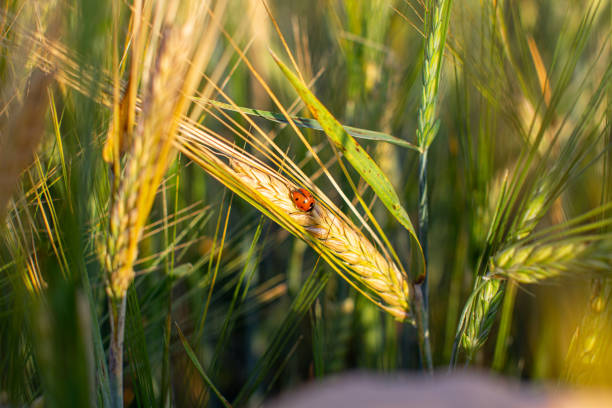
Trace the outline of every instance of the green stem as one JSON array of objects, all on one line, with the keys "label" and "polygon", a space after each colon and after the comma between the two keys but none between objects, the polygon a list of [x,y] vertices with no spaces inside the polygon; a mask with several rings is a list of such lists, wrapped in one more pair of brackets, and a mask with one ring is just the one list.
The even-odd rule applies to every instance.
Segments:
[{"label": "green stem", "polygon": [[418,175],[419,179],[419,196],[418,219],[419,227],[418,236],[423,252],[426,268],[426,272],[424,280],[422,283],[423,299],[423,303],[426,310],[428,309],[428,275],[427,271],[428,267],[428,218],[428,194],[427,171],[428,148],[424,148],[419,157],[419,171]]},{"label": "green stem", "polygon": [[504,366],[506,358],[508,338],[510,330],[515,301],[516,297],[517,285],[514,281],[510,281],[507,287],[509,289],[505,292],[500,323],[496,343],[492,367],[496,371],[500,371]]},{"label": "green stem", "polygon": [[427,309],[425,308],[423,292],[423,284],[415,285],[414,296],[416,322],[421,362],[423,367],[429,374],[433,374],[433,364],[430,341],[430,336],[428,318]]},{"label": "green stem", "polygon": [[164,330],[164,341],[163,350],[162,373],[160,403],[160,408],[170,407],[170,354],[171,332],[172,328],[171,325],[172,303],[172,277],[167,277],[168,281],[167,286],[167,294],[168,298],[166,316]]},{"label": "green stem", "polygon": [[422,282],[416,282],[415,301],[420,349],[423,365],[427,370],[432,371],[432,362],[429,332],[428,269],[427,235],[428,227],[428,202],[427,167],[428,149],[437,135],[439,124],[436,114],[436,106],[440,73],[450,15],[452,0],[429,0],[424,29],[427,34],[425,41],[425,55],[423,67],[423,86],[420,105],[418,113],[417,142],[421,152],[419,159],[419,227],[418,238],[421,245],[425,262],[425,276]]},{"label": "green stem", "polygon": [[421,362],[423,366],[427,371],[432,372],[433,366],[431,352],[429,329],[429,312],[428,289],[428,247],[427,243],[428,223],[428,197],[427,174],[427,167],[428,149],[425,147],[419,157],[419,223],[418,238],[422,248],[425,262],[425,276],[424,280],[416,285],[417,307],[417,323],[419,335],[419,341],[421,358]]},{"label": "green stem", "polygon": [[111,327],[111,340],[109,352],[109,365],[111,400],[111,406],[114,408],[123,408],[123,352],[126,306],[126,296],[119,298],[109,297],[109,307]]}]

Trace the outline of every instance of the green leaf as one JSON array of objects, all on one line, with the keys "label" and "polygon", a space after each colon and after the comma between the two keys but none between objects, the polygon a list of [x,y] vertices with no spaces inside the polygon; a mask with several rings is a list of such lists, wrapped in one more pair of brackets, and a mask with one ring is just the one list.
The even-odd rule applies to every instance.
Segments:
[{"label": "green leaf", "polygon": [[180,328],[177,323],[176,327],[181,341],[187,355],[192,363],[208,386],[215,394],[221,402],[226,408],[231,408],[231,404],[227,401],[205,373],[203,368],[193,350],[184,336]]},{"label": "green leaf", "polygon": [[369,155],[355,140],[314,95],[303,82],[285,65],[272,53],[274,59],[292,85],[330,139],[369,185],[381,201],[391,213],[410,233],[417,246],[420,259],[420,266],[424,266],[424,259],[422,250],[413,225],[396,192],[386,176]]},{"label": "green leaf", "polygon": [[152,380],[153,376],[148,353],[139,301],[134,285],[131,285],[128,291],[127,308],[128,306],[125,344],[125,348],[127,353],[132,375],[137,400],[140,406],[154,406],[155,397],[154,393]]},{"label": "green leaf", "polygon": [[268,347],[251,372],[247,381],[240,391],[234,402],[234,406],[244,406],[253,393],[255,392],[264,380],[274,369],[280,360],[286,355],[286,351],[288,347],[294,339],[300,323],[314,302],[326,285],[329,278],[329,272],[322,270],[314,270],[302,285],[300,291],[293,301],[285,318],[268,342]]},{"label": "green leaf", "polygon": [[[385,133],[348,126],[344,126],[345,131],[353,137],[368,140],[373,140],[385,142],[417,151],[420,151],[419,147],[407,141]],[[240,107],[209,99],[204,101],[222,109],[242,113],[248,115],[255,116],[279,123],[288,123],[287,118],[282,114],[263,110]],[[324,130],[318,121],[312,119],[294,116],[290,116],[297,126],[319,130]]]}]

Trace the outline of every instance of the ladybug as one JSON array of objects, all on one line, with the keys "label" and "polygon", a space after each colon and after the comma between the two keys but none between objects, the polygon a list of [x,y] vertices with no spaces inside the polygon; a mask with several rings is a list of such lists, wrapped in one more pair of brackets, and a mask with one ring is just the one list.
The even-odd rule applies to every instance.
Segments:
[{"label": "ladybug", "polygon": [[313,195],[307,190],[303,188],[296,189],[291,192],[291,197],[295,205],[301,210],[305,212],[309,212],[313,209],[315,202]]}]

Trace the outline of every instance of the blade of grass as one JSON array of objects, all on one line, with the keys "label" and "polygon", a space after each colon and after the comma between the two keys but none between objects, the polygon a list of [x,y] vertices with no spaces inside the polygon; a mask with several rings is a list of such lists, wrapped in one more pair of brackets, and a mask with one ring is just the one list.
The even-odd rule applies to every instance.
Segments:
[{"label": "blade of grass", "polygon": [[510,332],[517,289],[518,285],[514,281],[510,281],[508,288],[504,296],[501,317],[497,337],[492,365],[492,369],[496,371],[501,371],[503,368],[505,363],[508,346],[508,340],[510,336]]},{"label": "blade of grass", "polygon": [[[214,271],[211,271],[214,257],[211,256],[209,263],[208,273],[212,278],[209,291],[199,323],[197,332],[196,339],[200,339],[203,333],[204,328],[213,291],[221,260],[227,232],[233,199],[233,195],[232,193],[227,208],[224,225],[215,264]],[[217,235],[222,217],[222,211],[220,211],[215,234],[215,238]],[[215,246],[213,243],[212,254],[215,250]]]},{"label": "blade of grass", "polygon": [[254,265],[258,264],[261,255],[261,251],[258,246],[265,219],[262,216],[252,239],[251,244],[246,257],[245,263],[234,289],[234,293],[226,315],[213,359],[210,365],[210,373],[216,373],[218,360],[221,353],[227,344],[228,337],[232,330],[234,320],[234,313],[236,309],[245,298],[249,289],[250,276],[255,269]]},{"label": "blade of grass", "polygon": [[317,378],[322,378],[326,370],[325,357],[325,340],[326,336],[322,314],[321,305],[319,301],[316,301],[314,308],[310,313],[310,322],[312,329],[312,342],[313,364],[314,376]]},{"label": "blade of grass", "polygon": [[[167,298],[166,315],[164,327],[163,342],[162,371],[160,402],[160,407],[170,406],[171,400],[170,367],[170,353],[171,333],[172,327],[171,323],[172,315],[173,295],[172,291],[174,280],[181,275],[177,271],[178,268],[183,268],[184,264],[175,269],[175,251],[171,250],[170,259],[166,259],[165,266],[165,271],[167,278],[165,287],[165,291]],[[174,218],[176,219],[179,214],[179,194],[181,183],[181,159],[180,155],[175,162],[173,171],[175,179]],[[166,247],[174,246],[177,241],[177,223],[173,223],[171,232],[172,240],[168,237],[167,215],[164,218],[164,242]],[[167,213],[167,205],[164,205],[164,212]],[[164,203],[165,201],[165,188],[164,191]]]},{"label": "blade of grass", "polygon": [[[348,126],[342,126],[348,134],[356,138],[386,142],[410,149],[418,152],[420,150],[416,145],[391,135],[381,132]],[[213,100],[207,100],[206,102],[222,109],[241,113],[262,118],[279,123],[290,123],[283,114],[257,109],[252,109],[244,107],[235,107],[232,105]],[[292,116],[290,117],[297,126],[318,130],[324,130],[320,123],[316,120],[302,117]]]},{"label": "blade of grass", "polygon": [[[259,262],[261,254],[261,249],[258,245],[264,222],[264,217],[262,216],[257,226],[254,236],[250,239],[251,243],[242,270],[234,287],[233,295],[229,306],[220,332],[212,359],[210,364],[208,370],[212,377],[216,378],[219,369],[218,364],[222,353],[226,348],[229,336],[233,328],[236,310],[242,303],[245,299],[250,286],[251,280],[255,267]],[[196,405],[201,406],[205,405],[206,392],[205,391],[200,394]]]},{"label": "blade of grass", "polygon": [[263,355],[258,361],[254,369],[246,383],[240,391],[233,403],[236,406],[243,406],[258,387],[268,373],[270,373],[274,366],[282,356],[282,352],[293,337],[298,325],[315,300],[326,285],[329,275],[328,271],[316,270],[306,279],[299,293],[294,300],[287,315],[282,323],[279,327],[270,341],[268,347]]},{"label": "blade of grass", "polygon": [[154,407],[155,399],[152,380],[153,376],[149,359],[143,326],[143,318],[141,314],[138,296],[133,285],[128,289],[127,304],[127,316],[126,318],[127,328],[125,349],[128,356],[132,374],[134,387],[136,391],[137,400],[140,406]]},{"label": "blade of grass", "polygon": [[208,386],[215,394],[223,405],[227,408],[231,408],[232,406],[225,398],[211,381],[204,371],[198,359],[193,350],[190,346],[187,340],[184,336],[179,326],[175,323],[181,342],[184,348],[187,355],[192,363]]}]

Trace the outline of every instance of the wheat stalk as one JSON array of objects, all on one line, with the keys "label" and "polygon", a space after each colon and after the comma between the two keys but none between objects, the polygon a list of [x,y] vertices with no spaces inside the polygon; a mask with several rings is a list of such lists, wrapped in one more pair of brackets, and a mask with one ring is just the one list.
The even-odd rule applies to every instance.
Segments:
[{"label": "wheat stalk", "polygon": [[[477,281],[475,292],[471,299],[464,331],[461,338],[462,345],[470,360],[482,346],[487,338],[502,300],[505,285],[499,278],[509,278],[521,283],[536,283],[540,281],[573,273],[612,273],[612,242],[610,234],[583,234],[590,232],[597,226],[609,223],[609,219],[564,231],[565,236],[575,234],[569,238],[552,240],[534,239],[522,240],[499,251],[490,258],[488,266],[489,273],[485,279]],[[523,218],[522,230],[531,233],[534,219],[538,217],[537,212],[534,217],[528,210]],[[535,208],[541,208],[540,201],[535,200],[530,204]],[[574,233],[582,230],[582,234]]]},{"label": "wheat stalk", "polygon": [[[580,226],[579,221],[604,212],[610,205],[605,205],[565,224],[537,234],[532,231],[541,215],[543,206],[542,192],[538,191],[528,205],[517,230],[529,237],[518,241],[499,250],[490,257],[487,265],[488,273],[486,278],[477,280],[465,317],[464,331],[461,337],[461,343],[470,359],[484,344],[501,303],[505,287],[501,279],[512,279],[521,283],[537,283],[547,279],[579,273],[598,274],[610,274],[612,270],[612,235],[594,233],[596,228],[610,224],[612,220],[607,219]],[[546,235],[552,235],[552,239],[545,239]],[[561,230],[561,235],[553,235]]]},{"label": "wheat stalk", "polygon": [[126,155],[125,170],[120,174],[114,174],[119,179],[114,180],[108,231],[103,244],[98,245],[106,270],[106,289],[109,301],[111,332],[111,339],[109,353],[109,363],[111,394],[115,406],[122,406],[123,370],[123,343],[125,323],[126,293],[135,276],[133,266],[138,254],[138,245],[162,175],[165,171],[171,158],[170,147],[174,136],[173,124],[176,120],[175,110],[181,87],[180,76],[172,75],[178,71],[179,75],[186,71],[186,56],[181,45],[181,30],[165,26],[159,48],[154,50],[154,60],[150,72],[145,72],[143,80],[143,100],[142,111],[134,130],[113,125],[110,135],[115,150],[113,156],[115,172],[119,167],[119,154],[118,149],[123,140],[129,140],[129,149]]},{"label": "wheat stalk", "polygon": [[[428,150],[436,136],[439,128],[439,121],[436,116],[436,108],[440,78],[440,74],[448,29],[452,0],[438,0],[428,3],[435,8],[427,14],[428,18],[425,23],[425,32],[428,30],[428,19],[431,19],[431,27],[426,39],[425,52],[425,59],[423,65],[423,85],[420,105],[417,118],[418,124],[416,132],[418,146],[420,150],[418,169],[419,183],[419,230],[418,239],[422,247],[426,268],[428,263],[428,236],[429,214],[427,172],[428,162]],[[422,293],[415,297],[418,310],[417,317],[417,323],[419,330],[419,341],[422,359],[425,363],[429,372],[432,372],[433,368],[429,335],[429,319],[428,278],[426,269],[424,278],[420,284],[415,288]]]}]

